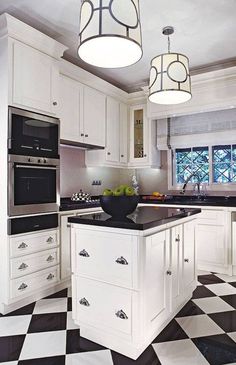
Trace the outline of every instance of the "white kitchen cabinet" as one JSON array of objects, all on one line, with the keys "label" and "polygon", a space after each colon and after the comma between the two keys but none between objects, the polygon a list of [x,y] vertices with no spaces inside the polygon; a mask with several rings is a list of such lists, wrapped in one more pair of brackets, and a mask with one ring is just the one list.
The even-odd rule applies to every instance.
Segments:
[{"label": "white kitchen cabinet", "polygon": [[119,140],[120,132],[120,106],[118,101],[112,98],[108,97],[107,99],[106,130],[106,159],[107,161],[115,163],[119,163],[120,159],[120,138]]},{"label": "white kitchen cabinet", "polygon": [[11,99],[12,105],[26,109],[37,111],[46,114],[56,114],[57,116],[59,105],[59,70],[57,60],[50,56],[34,48],[15,40],[12,44],[12,76]]},{"label": "white kitchen cabinet", "polygon": [[76,81],[64,75],[60,75],[60,88],[61,92],[60,97],[60,116],[61,124],[60,133],[60,137],[62,141],[70,141],[82,143],[84,141],[83,132],[83,85]]},{"label": "white kitchen cabinet", "polygon": [[[195,241],[195,231],[194,218],[185,219],[185,223],[166,225],[162,228],[158,227],[150,233],[113,228],[72,224],[72,251],[71,255],[72,263],[72,275],[73,317],[76,323],[80,326],[81,336],[101,344],[134,359],[138,357],[190,298],[196,286],[194,245]],[[184,258],[187,254],[189,267],[184,269]],[[192,229],[188,226],[185,230],[185,224],[191,225]]]},{"label": "white kitchen cabinet", "polygon": [[104,166],[119,167],[123,167],[127,166],[128,156],[128,145],[127,147],[128,139],[128,109],[127,105],[118,101],[113,98],[107,97],[106,110],[106,146],[105,150],[97,151],[86,151],[86,165],[89,167],[100,165]]},{"label": "white kitchen cabinet", "polygon": [[120,149],[120,164],[122,164],[126,165],[128,161],[128,107],[126,104],[122,103],[120,103]]},{"label": "white kitchen cabinet", "polygon": [[130,107],[130,127],[129,150],[129,161],[128,165],[134,168],[151,167],[160,168],[160,153],[156,146],[156,138],[157,130],[156,121],[151,120],[147,118],[147,110],[146,105],[136,105]]},{"label": "white kitchen cabinet", "polygon": [[97,146],[101,146],[105,147],[105,134],[106,112],[106,96],[98,91],[89,87],[85,86],[84,87],[83,103],[84,135],[84,142],[91,145]]},{"label": "white kitchen cabinet", "polygon": [[182,285],[185,287],[192,286],[195,281],[197,276],[196,269],[196,246],[195,248],[196,242],[195,244],[196,220],[195,222],[191,222],[184,224],[183,237],[183,250],[182,254],[183,260],[183,280]]}]

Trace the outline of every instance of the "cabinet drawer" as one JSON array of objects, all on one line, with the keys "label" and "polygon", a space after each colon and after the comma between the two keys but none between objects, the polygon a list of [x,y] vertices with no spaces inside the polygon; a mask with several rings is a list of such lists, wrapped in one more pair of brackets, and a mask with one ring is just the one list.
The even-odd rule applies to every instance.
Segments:
[{"label": "cabinet drawer", "polygon": [[100,280],[127,287],[133,287],[135,284],[137,261],[137,242],[133,237],[117,234],[91,231],[75,230],[75,240],[76,244],[74,256],[72,252],[72,270],[75,274],[87,276]]},{"label": "cabinet drawer", "polygon": [[224,212],[219,210],[202,210],[200,214],[198,214],[197,221],[198,223],[198,221],[202,224],[204,224],[204,222],[207,224],[215,224],[224,225]]},{"label": "cabinet drawer", "polygon": [[59,262],[59,252],[58,248],[53,250],[49,250],[34,254],[18,258],[11,259],[10,261],[11,275],[11,279],[13,279],[19,277],[53,266],[57,265]]},{"label": "cabinet drawer", "polygon": [[74,280],[76,287],[77,296],[76,301],[76,306],[77,320],[81,323],[94,326],[98,328],[104,329],[105,327],[110,330],[120,332],[127,335],[131,335],[132,313],[132,291],[107,284],[79,277]]},{"label": "cabinet drawer", "polygon": [[58,230],[54,230],[45,232],[38,233],[35,233],[26,235],[22,235],[15,237],[11,237],[10,240],[10,253],[11,257],[21,256],[29,254],[40,251],[49,249],[52,247],[56,247],[59,243],[58,234]]},{"label": "cabinet drawer", "polygon": [[39,289],[49,286],[58,282],[59,280],[59,265],[57,265],[49,269],[43,270],[39,272],[22,277],[17,279],[11,280],[10,281],[10,297],[12,298],[16,298],[21,296],[25,296],[29,295],[36,290]]}]

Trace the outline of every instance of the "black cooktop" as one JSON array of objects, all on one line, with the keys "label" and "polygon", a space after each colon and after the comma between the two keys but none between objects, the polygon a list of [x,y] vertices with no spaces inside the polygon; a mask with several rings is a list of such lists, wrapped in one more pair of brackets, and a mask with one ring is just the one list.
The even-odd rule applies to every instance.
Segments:
[{"label": "black cooktop", "polygon": [[115,219],[103,212],[93,214],[89,214],[73,217],[68,218],[68,222],[73,223],[89,225],[101,226],[117,228],[121,228],[137,230],[144,230],[165,224],[183,218],[197,214],[201,212],[201,209],[195,208],[196,209],[159,207],[138,207],[134,213],[122,219]]},{"label": "black cooktop", "polygon": [[100,207],[100,202],[99,197],[92,197],[90,202],[82,201],[72,201],[71,198],[67,197],[64,198],[61,198],[60,205],[60,211],[76,210],[80,209],[84,209],[92,207]]}]

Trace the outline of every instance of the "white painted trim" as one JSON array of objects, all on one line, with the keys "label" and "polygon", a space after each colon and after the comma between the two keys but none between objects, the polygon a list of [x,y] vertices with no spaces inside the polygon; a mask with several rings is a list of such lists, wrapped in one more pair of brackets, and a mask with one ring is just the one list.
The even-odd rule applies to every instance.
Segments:
[{"label": "white painted trim", "polygon": [[13,38],[41,51],[57,59],[60,59],[68,48],[50,37],[28,25],[14,17],[4,12],[0,17],[0,38],[6,36]]}]

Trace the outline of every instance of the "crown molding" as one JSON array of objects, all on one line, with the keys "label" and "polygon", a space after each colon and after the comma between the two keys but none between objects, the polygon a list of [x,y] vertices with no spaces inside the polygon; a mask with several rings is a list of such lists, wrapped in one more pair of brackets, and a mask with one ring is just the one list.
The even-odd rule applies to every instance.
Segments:
[{"label": "crown molding", "polygon": [[37,49],[57,59],[60,59],[68,48],[62,44],[53,39],[41,32],[12,16],[7,13],[3,13],[0,17],[0,38],[7,36]]}]

